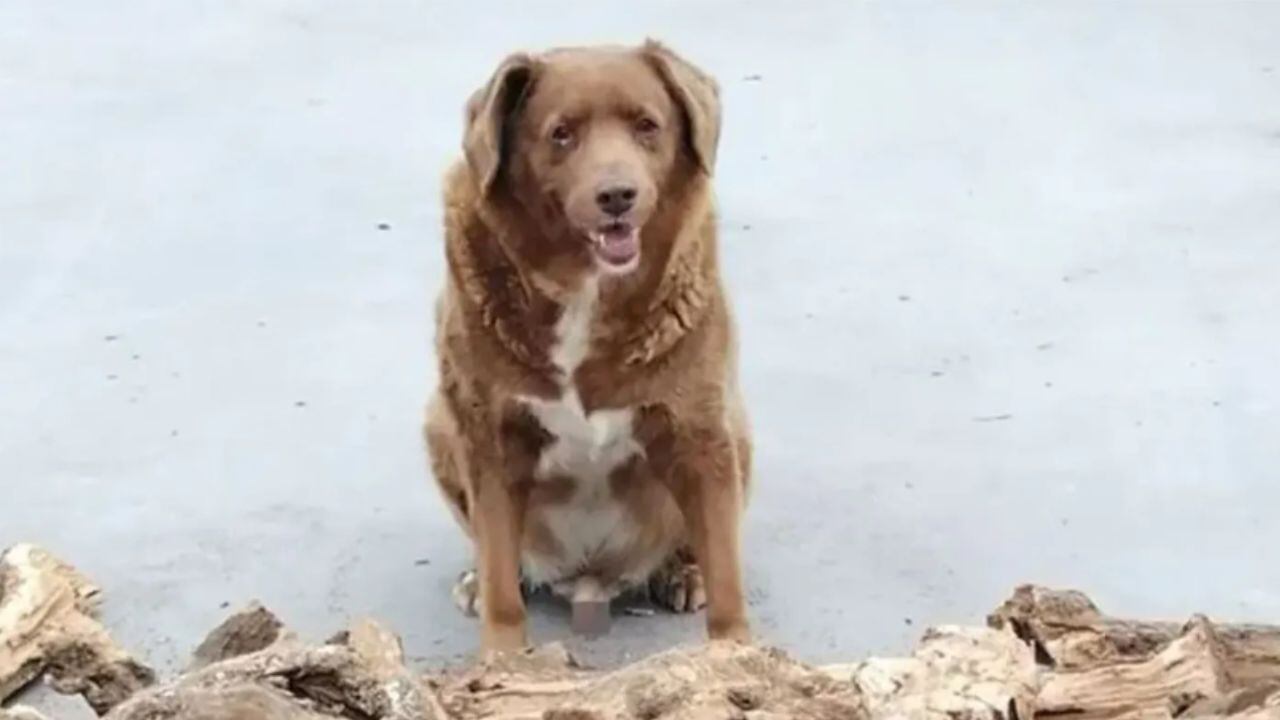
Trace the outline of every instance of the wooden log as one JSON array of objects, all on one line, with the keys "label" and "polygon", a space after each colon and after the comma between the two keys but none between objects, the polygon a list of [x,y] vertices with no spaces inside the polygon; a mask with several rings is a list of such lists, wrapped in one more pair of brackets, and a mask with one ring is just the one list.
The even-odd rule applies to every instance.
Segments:
[{"label": "wooden log", "polygon": [[72,568],[58,561],[39,548],[29,545],[17,545],[5,551],[0,558],[0,703],[44,672],[47,651],[41,646],[45,636],[58,632],[67,617],[94,614],[100,590]]},{"label": "wooden log", "polygon": [[21,544],[8,549],[0,557],[0,702],[8,698],[24,686],[47,672],[55,689],[65,693],[81,693],[98,714],[102,714],[138,690],[154,682],[154,673],[117,646],[95,618],[100,590],[73,568],[32,544]]},{"label": "wooden log", "polygon": [[[422,682],[403,667],[399,638],[371,621],[360,621],[341,634],[342,642],[308,647],[286,632],[265,648],[245,654],[235,654],[189,671],[170,682],[138,693],[112,710],[105,720],[329,720],[338,716],[366,720],[448,720],[433,699],[428,697]],[[201,647],[219,645],[207,641]],[[226,630],[227,622],[214,633]]]},{"label": "wooden log", "polygon": [[261,650],[280,640],[284,631],[283,624],[275,615],[254,601],[246,609],[234,614],[209,633],[193,653],[192,669],[198,669],[213,663]]},{"label": "wooden log", "polygon": [[7,708],[0,708],[0,720],[49,720],[43,714],[33,708],[22,705],[17,705]]},{"label": "wooden log", "polygon": [[1036,669],[1030,648],[1010,632],[979,628],[946,626],[928,630],[913,655],[909,658],[873,659],[854,664],[825,666],[823,670],[836,676],[849,678],[862,693],[872,718],[911,720],[950,720],[955,717],[970,720],[1005,720],[1033,717],[1038,684]]},{"label": "wooden log", "polygon": [[1272,720],[1280,720],[1280,681],[1265,681],[1246,688],[1242,688],[1216,698],[1206,698],[1195,703],[1179,718],[1197,718],[1207,720],[1226,718],[1235,718],[1239,720],[1261,720],[1265,718]]},{"label": "wooden log", "polygon": [[1110,663],[1083,669],[1047,673],[1037,699],[1037,711],[1044,716],[1065,715],[1077,720],[1111,719],[1140,720],[1156,719],[1163,720],[1179,717],[1198,701],[1223,697],[1231,690],[1223,657],[1223,648],[1210,622],[1202,616],[1193,619],[1186,627],[1184,633],[1160,651],[1143,661]]},{"label": "wooden log", "polygon": [[613,720],[719,720],[726,717],[737,720],[1028,720],[1033,717],[1067,717],[1077,720],[1165,720],[1188,717],[1222,720],[1280,720],[1280,697],[1272,686],[1247,693],[1229,693],[1220,644],[1209,621],[1199,617],[1165,649],[1144,661],[1110,663],[1077,671],[1038,670],[1030,647],[1009,630],[949,627],[928,630],[913,657],[810,668],[776,650],[723,643],[673,650],[610,672],[582,669],[561,645],[551,645],[519,654],[496,656],[473,666],[420,679],[405,671],[399,638],[371,621],[360,621],[338,636],[338,643],[308,648],[290,635],[256,652],[220,660],[157,688],[146,690],[114,709],[106,720],[322,720],[339,716],[368,720]]},{"label": "wooden log", "polygon": [[[1009,627],[1032,646],[1040,663],[1061,670],[1086,669],[1107,663],[1148,660],[1183,634],[1185,623],[1145,621],[1115,618],[1104,615],[1087,596],[1075,590],[1057,590],[1031,585],[1017,587],[1012,596],[988,616],[988,625],[995,628]],[[1222,659],[1232,686],[1243,687],[1261,681],[1280,678],[1280,627],[1254,624],[1214,624],[1214,631],[1222,647]]]},{"label": "wooden log", "polygon": [[868,720],[861,693],[851,682],[797,662],[781,651],[729,643],[713,643],[668,651],[614,671],[594,672],[580,668],[560,646],[552,645],[522,655],[499,657],[461,672],[428,680],[449,719],[503,718],[512,720],[639,719],[739,719],[806,718],[812,720]]},{"label": "wooden log", "polygon": [[358,655],[364,659],[373,675],[389,682],[404,671],[404,654],[401,638],[373,619],[363,618],[353,622],[348,631],[345,643]]},{"label": "wooden log", "polygon": [[[256,604],[226,620],[201,643],[189,670],[166,684],[149,687],[151,673],[117,648],[92,616],[100,593],[84,577],[36,548],[19,545],[0,559],[0,688],[17,688],[47,670],[56,688],[80,692],[109,720],[331,720],[337,716],[365,720],[602,720],[607,719],[732,720],[1026,720],[1036,717],[1106,720],[1280,720],[1280,629],[1266,626],[1216,626],[1199,616],[1182,626],[1107,618],[1083,594],[1025,586],[988,618],[990,628],[944,627],[928,631],[912,656],[813,668],[772,649],[721,642],[673,650],[609,672],[584,669],[559,645],[490,658],[470,667],[421,678],[406,669],[400,638],[371,619],[357,621],[325,645],[306,645],[288,632],[274,615]],[[0,711],[0,720],[41,720],[14,708]]]}]

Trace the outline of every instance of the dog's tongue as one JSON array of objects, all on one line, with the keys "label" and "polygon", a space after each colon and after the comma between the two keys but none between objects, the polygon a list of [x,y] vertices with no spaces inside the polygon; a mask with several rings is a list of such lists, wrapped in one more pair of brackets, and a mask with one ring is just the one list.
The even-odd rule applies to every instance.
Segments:
[{"label": "dog's tongue", "polygon": [[597,250],[599,255],[608,262],[617,265],[624,265],[635,257],[639,249],[637,229],[629,226],[617,226],[604,229],[597,234]]}]

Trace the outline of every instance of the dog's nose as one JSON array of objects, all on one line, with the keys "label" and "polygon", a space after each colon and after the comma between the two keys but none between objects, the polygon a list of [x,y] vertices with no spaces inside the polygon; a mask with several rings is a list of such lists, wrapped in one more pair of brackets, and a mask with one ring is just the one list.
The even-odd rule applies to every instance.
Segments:
[{"label": "dog's nose", "polygon": [[619,216],[627,212],[633,207],[637,193],[634,187],[627,185],[609,185],[598,191],[595,198],[598,205],[604,212],[612,216]]}]

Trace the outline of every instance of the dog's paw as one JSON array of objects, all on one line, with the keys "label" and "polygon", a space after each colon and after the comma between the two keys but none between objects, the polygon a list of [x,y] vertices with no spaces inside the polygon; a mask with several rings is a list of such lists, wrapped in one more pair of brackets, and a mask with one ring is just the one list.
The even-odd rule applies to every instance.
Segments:
[{"label": "dog's paw", "polygon": [[[451,597],[456,607],[465,615],[471,617],[478,617],[480,612],[479,574],[477,570],[469,569],[460,574],[451,591]],[[522,599],[528,600],[539,588],[526,584],[522,573],[520,581],[520,592]]]},{"label": "dog's paw", "polygon": [[479,613],[479,580],[477,570],[471,569],[460,574],[450,593],[454,603],[464,615],[471,617],[477,617]]},{"label": "dog's paw", "polygon": [[649,580],[649,594],[653,603],[671,612],[683,614],[696,612],[706,607],[706,596],[704,582],[700,568],[695,563],[679,558],[673,558],[654,574]]}]

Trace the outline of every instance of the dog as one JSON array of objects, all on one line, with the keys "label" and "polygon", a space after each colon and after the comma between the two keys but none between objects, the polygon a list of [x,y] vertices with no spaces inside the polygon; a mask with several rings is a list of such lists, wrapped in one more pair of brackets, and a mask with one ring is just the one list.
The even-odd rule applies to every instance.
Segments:
[{"label": "dog", "polygon": [[679,613],[705,609],[708,638],[750,641],[740,555],[740,527],[749,489],[752,451],[748,421],[739,390],[734,322],[720,278],[712,181],[721,127],[719,89],[714,79],[657,41],[634,47],[577,47],[510,55],[466,104],[462,157],[447,171],[443,185],[446,282],[435,308],[439,385],[428,403],[424,433],[431,469],[444,498],[475,547],[475,569],[463,574],[453,592],[460,607],[481,617],[481,649],[502,653],[527,646],[524,587],[545,586],[564,596],[587,577],[609,597],[647,585],[658,602]]}]

